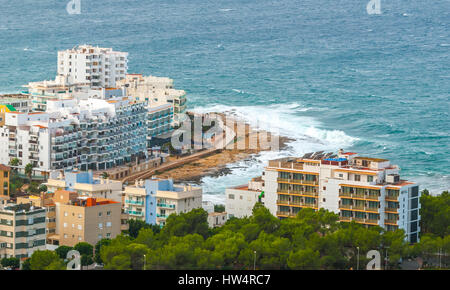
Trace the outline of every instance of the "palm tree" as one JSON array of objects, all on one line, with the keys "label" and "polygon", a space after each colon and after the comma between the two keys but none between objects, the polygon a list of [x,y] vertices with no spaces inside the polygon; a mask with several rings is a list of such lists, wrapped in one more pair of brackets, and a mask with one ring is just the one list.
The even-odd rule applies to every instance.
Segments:
[{"label": "palm tree", "polygon": [[103,172],[102,174],[102,178],[105,179],[109,178],[109,174],[107,172]]},{"label": "palm tree", "polygon": [[[18,158],[14,158],[10,160],[10,165],[13,166],[18,166],[20,162]],[[12,169],[15,171],[17,171],[17,168]]]},{"label": "palm tree", "polygon": [[30,181],[31,184],[31,178],[33,170],[33,165],[30,163],[28,163],[25,167],[25,173],[28,177]]}]

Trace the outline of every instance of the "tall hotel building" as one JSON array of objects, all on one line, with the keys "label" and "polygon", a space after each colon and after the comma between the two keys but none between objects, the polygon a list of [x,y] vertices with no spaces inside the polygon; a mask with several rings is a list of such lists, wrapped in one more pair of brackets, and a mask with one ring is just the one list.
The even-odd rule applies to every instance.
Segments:
[{"label": "tall hotel building", "polygon": [[127,61],[128,53],[115,51],[111,48],[102,48],[89,45],[81,45],[70,49],[58,52],[58,66],[57,71],[59,76],[63,76],[69,84],[83,84],[88,83],[91,88],[114,88],[117,81],[125,78],[128,68]]},{"label": "tall hotel building", "polygon": [[318,152],[305,154],[302,158],[286,158],[270,161],[263,174],[265,198],[265,204],[273,214],[280,218],[294,217],[303,208],[311,208],[316,210],[323,208],[338,214],[341,222],[348,222],[353,221],[368,226],[380,226],[388,230],[403,229],[411,243],[418,242],[419,225],[420,193],[418,187],[415,183],[400,179],[398,166],[390,164],[389,160],[377,158],[359,157],[356,153],[344,152],[340,150],[338,154]]},{"label": "tall hotel building", "polygon": [[0,145],[6,150],[0,150],[0,163],[8,164],[11,159],[18,158],[20,163],[19,168],[23,169],[29,162],[33,165],[36,175],[46,175],[49,171],[62,169],[69,170],[77,168],[83,171],[91,169],[96,170],[101,170],[124,164],[133,160],[137,157],[142,158],[146,155],[146,126],[147,110],[144,103],[131,102],[126,98],[114,98],[107,100],[96,99],[76,100],[71,98],[62,100],[55,99],[47,101],[47,112],[22,113],[15,111],[5,113],[5,121],[4,126],[0,127]]}]

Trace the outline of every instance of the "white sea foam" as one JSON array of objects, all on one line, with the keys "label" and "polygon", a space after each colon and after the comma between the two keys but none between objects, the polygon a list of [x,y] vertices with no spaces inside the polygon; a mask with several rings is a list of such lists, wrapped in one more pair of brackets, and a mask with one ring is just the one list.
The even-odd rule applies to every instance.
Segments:
[{"label": "white sea foam", "polygon": [[196,107],[192,111],[199,113],[217,112],[230,114],[249,123],[252,127],[278,134],[292,139],[287,148],[280,151],[264,151],[254,157],[233,164],[229,164],[230,174],[217,177],[205,177],[201,180],[204,193],[204,199],[217,203],[223,202],[225,189],[227,187],[242,184],[246,184],[250,178],[261,175],[263,169],[269,160],[282,157],[303,155],[305,153],[314,151],[325,150],[335,151],[350,146],[358,139],[347,135],[343,131],[337,130],[330,130],[322,129],[320,122],[310,117],[302,116],[302,113],[310,109],[302,106],[298,103],[290,103],[288,104],[280,104],[265,106],[236,106],[216,105],[205,107]]}]

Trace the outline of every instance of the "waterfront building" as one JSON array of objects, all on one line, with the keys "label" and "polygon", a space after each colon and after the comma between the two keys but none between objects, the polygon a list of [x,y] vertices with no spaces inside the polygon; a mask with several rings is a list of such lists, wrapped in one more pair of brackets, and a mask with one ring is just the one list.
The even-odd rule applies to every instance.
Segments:
[{"label": "waterfront building", "polygon": [[303,208],[311,208],[316,210],[323,208],[338,214],[341,222],[355,221],[366,226],[380,226],[388,230],[404,229],[409,241],[413,243],[418,241],[420,214],[419,215],[420,204],[419,200],[420,196],[418,185],[412,182],[400,179],[399,166],[391,164],[389,160],[379,158],[361,157],[354,153],[340,150],[338,154],[318,152],[306,154],[299,158],[284,158],[270,161],[263,174],[265,199],[265,204],[273,214],[282,219],[295,216]]},{"label": "waterfront building", "polygon": [[202,189],[199,187],[193,187],[190,185],[174,185],[172,179],[148,179],[146,180],[137,180],[135,184],[131,186],[126,186],[124,192],[124,209],[131,219],[137,219],[145,221],[146,223],[164,226],[166,220],[170,214],[174,213],[178,214],[188,212],[196,208],[202,208]]},{"label": "waterfront building", "polygon": [[11,168],[8,166],[1,164],[0,165],[0,197],[4,198],[5,199],[9,199],[10,193],[9,187],[10,179],[10,174]]},{"label": "waterfront building", "polygon": [[[32,108],[31,103],[31,101],[26,97],[17,95],[13,97],[11,96],[0,96],[0,113],[3,113],[13,111],[26,112],[30,112]],[[0,122],[2,121],[1,119]]]},{"label": "waterfront building", "polygon": [[128,65],[128,53],[124,52],[115,51],[111,48],[102,48],[89,45],[80,45],[71,49],[58,52],[58,67],[57,71],[59,76],[66,78],[68,84],[72,85],[76,85],[88,83],[91,88],[115,88],[117,81],[124,79],[127,73]]},{"label": "waterfront building", "polygon": [[20,258],[24,258],[31,257],[32,253],[37,250],[46,250],[46,212],[44,208],[34,206],[30,204],[20,204],[6,203],[1,205],[0,206],[0,257],[5,258],[13,257]]},{"label": "waterfront building", "polygon": [[80,196],[76,192],[64,190],[57,190],[54,194],[53,200],[56,205],[56,232],[52,239],[52,244],[56,244],[69,246],[73,246],[80,242],[86,242],[94,246],[99,241],[104,238],[112,239],[121,233],[121,203],[109,199]]},{"label": "waterfront building", "polygon": [[265,203],[265,197],[263,191],[263,181],[261,177],[256,177],[251,180],[248,184],[227,188],[225,189],[226,203],[225,207],[229,218],[235,217],[238,218],[248,217],[252,215],[252,211],[254,206],[257,202]]},{"label": "waterfront building", "polygon": [[158,107],[166,104],[170,104],[173,110],[172,123],[173,127],[180,124],[179,115],[186,111],[186,92],[183,90],[178,90],[173,88],[173,80],[166,77],[144,76],[141,74],[127,74],[125,78],[117,83],[117,86],[125,90],[126,95],[140,101],[147,102],[149,107],[152,108]]},{"label": "waterfront building", "polygon": [[47,187],[48,192],[52,193],[57,191],[59,189],[76,192],[81,197],[101,198],[113,200],[117,202],[122,202],[122,182],[120,181],[105,179],[101,177],[94,177],[91,170],[84,172],[74,170],[65,172],[59,171],[55,171],[51,172],[46,183],[44,183]]},{"label": "waterfront building", "polygon": [[0,129],[0,144],[6,149],[0,150],[0,162],[8,164],[11,158],[18,158],[20,162],[19,169],[23,170],[26,164],[31,163],[36,171],[46,176],[49,171],[60,169],[69,170],[76,168],[85,171],[90,169],[97,170],[102,170],[125,164],[133,160],[146,158],[146,121],[147,111],[144,103],[131,102],[127,97],[119,97],[106,100],[92,98],[84,99],[54,99],[47,102],[47,111],[26,113],[16,112],[5,112],[5,124]]}]

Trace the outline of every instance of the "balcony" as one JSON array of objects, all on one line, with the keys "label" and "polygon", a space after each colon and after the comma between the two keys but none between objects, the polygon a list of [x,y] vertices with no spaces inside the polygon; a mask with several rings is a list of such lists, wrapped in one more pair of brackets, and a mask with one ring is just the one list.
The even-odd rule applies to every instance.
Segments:
[{"label": "balcony", "polygon": [[135,211],[129,210],[128,213],[129,215],[138,216],[143,216],[143,212],[139,211]]},{"label": "balcony", "polygon": [[276,215],[278,216],[287,217],[294,217],[297,215],[290,212],[282,211],[277,211]]},{"label": "balcony", "polygon": [[397,225],[397,220],[395,219],[385,219],[385,224],[393,225]]},{"label": "balcony", "polygon": [[130,204],[137,205],[142,205],[140,206],[144,205],[144,202],[142,201],[126,200],[125,201],[125,202]]},{"label": "balcony", "polygon": [[378,225],[378,220],[374,219],[361,218],[357,217],[347,217],[341,216],[339,221],[348,222],[354,221],[358,223],[365,224]]},{"label": "balcony", "polygon": [[385,207],[385,212],[398,213],[398,208],[390,207]]},{"label": "balcony", "polygon": [[386,201],[398,201],[398,196],[396,195],[386,195],[385,198]]},{"label": "balcony", "polygon": [[175,205],[173,204],[157,203],[157,206],[160,207],[172,209],[175,209]]},{"label": "balcony", "polygon": [[159,218],[164,218],[164,219],[168,218],[168,215],[164,214],[160,214],[158,212],[156,216]]},{"label": "balcony", "polygon": [[377,195],[373,195],[356,193],[340,192],[339,193],[339,197],[349,198],[354,199],[363,199],[377,201],[379,200],[379,196]]}]

